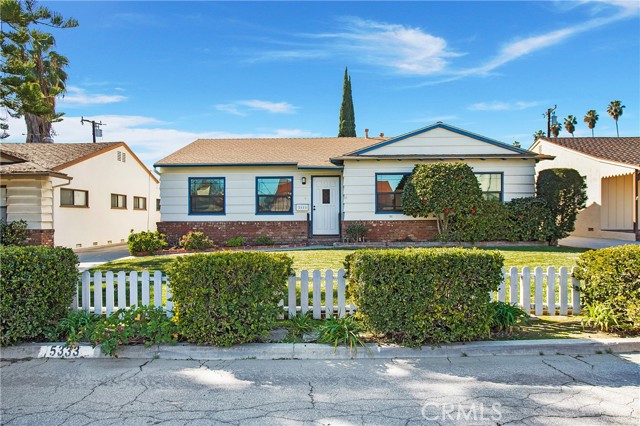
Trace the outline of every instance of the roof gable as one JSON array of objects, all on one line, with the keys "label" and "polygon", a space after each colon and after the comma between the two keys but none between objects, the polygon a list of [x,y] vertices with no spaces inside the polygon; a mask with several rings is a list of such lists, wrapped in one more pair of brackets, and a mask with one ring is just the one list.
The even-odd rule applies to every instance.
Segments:
[{"label": "roof gable", "polygon": [[602,160],[625,164],[640,168],[640,137],[562,137],[560,138],[540,138],[532,145],[531,150],[535,150],[539,147],[541,143],[545,142],[591,157]]},{"label": "roof gable", "polygon": [[434,155],[512,155],[533,154],[529,151],[519,148],[439,122],[434,124],[402,135],[348,154],[350,156],[365,155],[369,156],[388,155],[400,155],[404,156],[415,155],[429,156]]}]

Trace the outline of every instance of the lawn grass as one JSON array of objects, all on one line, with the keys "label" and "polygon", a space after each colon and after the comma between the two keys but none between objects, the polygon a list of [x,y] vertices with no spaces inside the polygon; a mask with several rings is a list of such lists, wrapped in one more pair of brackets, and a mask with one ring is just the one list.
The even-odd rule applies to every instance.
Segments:
[{"label": "lawn grass", "polygon": [[540,316],[538,317],[532,317],[530,323],[517,328],[510,333],[501,333],[492,335],[491,340],[530,340],[551,339],[606,338],[613,338],[620,337],[618,333],[605,332],[592,328],[582,328],[582,316]]},{"label": "lawn grass", "polygon": [[[563,247],[533,246],[523,246],[519,247],[505,247],[485,248],[481,250],[498,250],[505,258],[504,267],[516,266],[520,269],[525,266],[533,267],[540,266],[545,268],[549,266],[559,267],[563,266],[570,267],[575,266],[578,256],[587,249]],[[347,255],[354,252],[354,249],[339,249],[330,248],[326,249],[279,251],[292,257],[294,261],[293,268],[298,273],[304,269],[312,270],[316,269],[323,270],[330,269],[337,270],[343,268],[344,260]],[[111,270],[116,271],[123,270],[127,271],[158,270],[166,271],[167,267],[177,255],[164,255],[160,256],[150,256],[112,261],[92,269],[104,271]]]}]

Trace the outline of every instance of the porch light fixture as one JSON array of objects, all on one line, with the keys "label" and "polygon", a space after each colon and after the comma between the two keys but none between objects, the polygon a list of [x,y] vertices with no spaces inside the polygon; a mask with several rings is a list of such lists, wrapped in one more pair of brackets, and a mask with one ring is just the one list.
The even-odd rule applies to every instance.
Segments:
[{"label": "porch light fixture", "polygon": [[301,179],[301,181],[302,185],[306,185],[307,180],[306,177],[303,176]]}]

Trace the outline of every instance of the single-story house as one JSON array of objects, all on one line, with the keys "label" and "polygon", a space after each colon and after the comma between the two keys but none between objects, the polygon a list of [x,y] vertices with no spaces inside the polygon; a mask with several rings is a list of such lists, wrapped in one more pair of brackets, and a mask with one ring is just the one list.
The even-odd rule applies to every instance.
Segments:
[{"label": "single-story house", "polygon": [[221,139],[199,139],[157,162],[154,167],[160,176],[161,216],[158,228],[173,243],[190,230],[204,232],[217,243],[238,236],[245,236],[251,244],[258,236],[267,236],[280,243],[311,243],[324,240],[337,241],[351,224],[363,223],[368,229],[367,239],[371,241],[423,241],[432,238],[436,232],[435,220],[415,219],[402,213],[402,195],[405,179],[417,163],[450,162],[464,161],[472,167],[478,178],[486,197],[504,201],[534,195],[536,162],[547,157],[439,122],[430,126],[392,138],[347,137],[337,138]]},{"label": "single-story house", "polygon": [[640,201],[639,193],[640,175],[640,137],[565,137],[561,138],[539,138],[530,149],[536,153],[556,156],[554,161],[541,163],[536,166],[536,172],[550,168],[573,168],[586,178],[588,199],[586,208],[578,215],[573,236],[601,238],[635,241],[640,241],[639,221]]},{"label": "single-story house", "polygon": [[154,230],[159,219],[159,181],[143,164],[124,142],[104,143],[0,143],[0,219],[10,222],[24,219],[28,224],[29,243],[35,244],[64,246],[74,248],[100,246],[125,242],[131,230],[139,231]]}]

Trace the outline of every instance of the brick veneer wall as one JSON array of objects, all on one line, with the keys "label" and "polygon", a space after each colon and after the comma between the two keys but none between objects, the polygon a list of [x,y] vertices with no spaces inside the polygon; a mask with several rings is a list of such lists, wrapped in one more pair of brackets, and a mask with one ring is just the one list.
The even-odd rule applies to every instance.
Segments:
[{"label": "brick veneer wall", "polygon": [[241,236],[246,237],[249,244],[254,244],[257,237],[264,236],[272,238],[276,244],[305,243],[308,238],[308,223],[304,221],[240,221],[218,222],[188,222],[157,222],[158,231],[166,235],[169,243],[173,245],[177,245],[181,237],[189,231],[196,231],[203,232],[218,245],[231,238]]},{"label": "brick veneer wall", "polygon": [[54,246],[54,229],[41,230],[31,229],[27,229],[27,244],[31,245]]},{"label": "brick veneer wall", "polygon": [[437,233],[437,228],[436,221],[432,220],[410,220],[390,221],[379,220],[375,221],[342,221],[342,234],[346,236],[346,230],[349,225],[357,223],[363,223],[369,231],[365,237],[366,241],[375,242],[412,241],[425,241],[432,240]]}]

